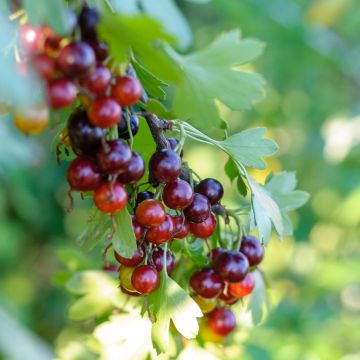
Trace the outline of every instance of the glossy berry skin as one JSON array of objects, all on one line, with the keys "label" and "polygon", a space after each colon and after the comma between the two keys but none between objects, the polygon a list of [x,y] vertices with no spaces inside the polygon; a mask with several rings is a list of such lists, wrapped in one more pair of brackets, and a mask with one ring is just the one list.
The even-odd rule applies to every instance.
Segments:
[{"label": "glossy berry skin", "polygon": [[87,90],[96,95],[103,95],[106,91],[110,84],[111,77],[111,73],[109,69],[101,65],[98,65],[95,70],[94,72],[93,72],[85,78],[82,84]]},{"label": "glossy berry skin", "polygon": [[[169,138],[167,138],[167,140],[169,144],[171,149],[175,151],[179,143],[178,139],[177,139],[173,137]],[[183,150],[181,150],[180,155],[181,159],[183,156]]]},{"label": "glossy berry skin", "polygon": [[123,257],[115,251],[114,253],[115,257],[116,260],[122,265],[129,267],[134,267],[140,264],[143,260],[145,255],[144,250],[144,249],[139,246],[138,246],[133,255],[131,258],[127,258]]},{"label": "glossy berry skin", "polygon": [[162,203],[157,200],[149,199],[145,200],[138,205],[135,213],[137,221],[142,225],[146,227],[151,227],[158,226],[165,220],[166,214],[165,209]]},{"label": "glossy berry skin", "polygon": [[206,220],[210,215],[210,211],[211,209],[210,204],[208,200],[205,196],[201,194],[195,193],[194,196],[192,203],[187,207],[185,208],[184,213],[185,217],[188,221],[196,223],[200,223]]},{"label": "glossy berry skin", "polygon": [[134,152],[133,151],[131,159],[127,167],[126,171],[125,171],[118,175],[117,179],[120,183],[127,184],[131,184],[135,183],[141,179],[145,172],[145,164],[143,159],[138,153]]},{"label": "glossy berry skin", "polygon": [[165,188],[164,186],[162,197],[164,202],[169,208],[178,210],[183,209],[191,204],[194,196],[192,188],[185,180],[177,179],[174,181],[166,184]]},{"label": "glossy berry skin", "polygon": [[209,323],[208,321],[209,326],[216,334],[220,335],[225,336],[229,334],[235,329],[236,325],[236,320],[235,316],[232,311],[226,308],[218,308],[209,314]]},{"label": "glossy berry skin", "polygon": [[144,229],[136,219],[135,215],[132,215],[132,224],[135,236],[137,241],[139,241],[143,235]]},{"label": "glossy berry skin", "polygon": [[132,157],[132,153],[130,147],[120,140],[108,140],[105,145],[99,151],[97,155],[97,160],[101,170],[108,174],[112,174],[119,173],[126,171],[127,167],[130,163]]},{"label": "glossy berry skin", "polygon": [[53,79],[48,85],[47,92],[47,96],[49,104],[53,109],[61,109],[69,106],[76,100],[77,90],[75,84],[71,81],[67,79]]},{"label": "glossy berry skin", "polygon": [[148,294],[156,290],[159,285],[160,280],[159,279],[158,272],[152,267],[148,265],[141,265],[135,269],[132,275],[131,281],[133,286],[135,290],[142,294]]},{"label": "glossy berry skin", "polygon": [[203,180],[197,185],[196,190],[198,193],[202,194],[207,197],[211,205],[213,205],[219,202],[223,196],[224,192],[223,188],[220,182],[215,179],[209,178]]},{"label": "glossy berry skin", "polygon": [[24,133],[29,135],[33,135],[37,134],[41,132],[48,126],[49,120],[49,112],[47,107],[42,105],[31,105],[33,106],[28,106],[17,109],[14,113],[13,120],[14,124],[18,130]]},{"label": "glossy berry skin", "polygon": [[118,77],[115,83],[112,88],[112,95],[118,102],[122,106],[127,106],[134,105],[140,98],[142,94],[142,87],[140,83],[136,78],[128,76]]},{"label": "glossy berry skin", "polygon": [[118,183],[112,184],[109,182],[102,182],[96,189],[93,196],[94,202],[97,208],[102,212],[108,214],[113,214],[121,210],[126,206],[128,199],[127,193],[125,189],[122,185]]},{"label": "glossy berry skin", "polygon": [[39,76],[46,80],[49,80],[54,77],[55,73],[56,73],[57,67],[55,59],[44,53],[36,54],[33,58],[33,64]]},{"label": "glossy berry skin", "polygon": [[98,24],[100,20],[100,15],[97,9],[86,5],[84,5],[80,13],[78,18],[78,22],[81,32],[82,39],[96,39],[96,27]]},{"label": "glossy berry skin", "polygon": [[205,298],[212,298],[218,296],[222,292],[224,285],[223,281],[217,274],[214,269],[200,269],[193,274],[190,279],[190,284],[194,291],[201,296]]},{"label": "glossy berry skin", "polygon": [[[129,134],[126,118],[126,111],[127,110],[123,109],[121,118],[120,119],[118,123],[118,131],[119,137],[125,140],[131,139],[130,138],[130,132]],[[130,125],[131,132],[134,137],[137,133],[140,125],[138,117],[134,113],[130,113],[129,115]]]},{"label": "glossy berry skin", "polygon": [[210,237],[214,232],[216,228],[217,222],[215,215],[212,212],[209,217],[207,219],[200,223],[190,223],[190,230],[192,234],[196,237],[205,239]]},{"label": "glossy berry skin", "polygon": [[162,244],[171,240],[173,231],[173,224],[171,216],[167,214],[164,220],[160,225],[152,227],[148,230],[145,236],[145,238],[148,242],[153,244],[158,245]]},{"label": "glossy berry skin", "polygon": [[264,249],[262,245],[256,237],[249,235],[242,238],[241,247],[240,245],[240,250],[247,258],[251,268],[260,264],[264,256]]},{"label": "glossy berry skin", "polygon": [[209,255],[209,256],[213,261],[220,255],[226,252],[227,252],[227,250],[223,248],[219,247],[212,249]]},{"label": "glossy berry skin", "polygon": [[131,281],[132,275],[135,269],[132,267],[121,266],[120,268],[119,275],[120,285],[122,289],[124,289],[132,295],[132,293],[136,292],[136,291],[133,286]]},{"label": "glossy berry skin", "polygon": [[101,62],[105,60],[108,56],[108,47],[106,43],[98,40],[86,40],[86,41],[92,48],[95,54],[97,61]]},{"label": "glossy berry skin", "polygon": [[97,126],[103,128],[108,128],[112,127],[117,124],[119,117],[121,113],[121,109],[118,103],[113,99],[109,97],[102,97],[104,98],[99,98],[93,101],[88,110],[88,115],[90,122],[93,126]]},{"label": "glossy berry skin", "polygon": [[227,251],[216,258],[214,262],[214,267],[217,272],[221,277],[224,280],[231,283],[234,282],[238,282],[244,279],[247,274],[249,270],[249,263],[245,255],[238,251]]},{"label": "glossy berry skin", "polygon": [[93,156],[98,150],[102,144],[102,139],[104,136],[104,132],[102,128],[92,126],[88,119],[87,114],[85,110],[80,108],[73,112],[70,116],[68,123],[68,132],[72,148],[79,155],[83,155]]},{"label": "glossy berry skin", "polygon": [[91,160],[84,157],[79,157],[72,160],[67,170],[67,179],[72,190],[81,191],[92,191],[96,189],[99,185],[101,181],[101,176]]},{"label": "glossy berry skin", "polygon": [[187,220],[181,216],[172,216],[173,226],[174,227],[172,237],[176,239],[182,239],[186,237],[189,234],[190,230],[190,226]]},{"label": "glossy berry skin", "polygon": [[226,304],[228,305],[232,305],[236,303],[239,299],[238,297],[232,295],[229,291],[230,290],[225,291],[225,289],[218,297],[218,299],[222,301]]},{"label": "glossy berry skin", "polygon": [[149,172],[152,180],[162,183],[168,183],[176,180],[181,172],[181,159],[174,150],[168,149],[163,149],[155,152],[151,157],[149,163]]},{"label": "glossy berry skin", "polygon": [[216,308],[217,302],[216,298],[211,298],[207,299],[197,294],[191,297],[194,299],[194,300],[199,306],[203,314],[209,313],[210,312]]},{"label": "glossy berry skin", "polygon": [[247,295],[251,294],[255,287],[255,282],[253,276],[251,272],[249,272],[243,280],[239,282],[229,284],[229,293],[236,297],[243,297]]},{"label": "glossy berry skin", "polygon": [[154,193],[150,191],[142,191],[137,194],[136,202],[136,206],[142,202],[143,201],[149,199],[153,199],[154,197]]},{"label": "glossy berry skin", "polygon": [[[153,265],[158,272],[161,272],[163,269],[164,261],[164,249],[158,247],[153,250],[151,257]],[[175,260],[174,256],[170,250],[168,250],[166,256],[166,264],[167,274],[170,274],[173,269],[175,264]]]},{"label": "glossy berry skin", "polygon": [[96,61],[95,54],[93,50],[90,45],[82,41],[75,41],[70,43],[60,50],[57,61],[59,69],[61,70],[64,75],[71,77],[81,78],[91,73],[95,69]]}]

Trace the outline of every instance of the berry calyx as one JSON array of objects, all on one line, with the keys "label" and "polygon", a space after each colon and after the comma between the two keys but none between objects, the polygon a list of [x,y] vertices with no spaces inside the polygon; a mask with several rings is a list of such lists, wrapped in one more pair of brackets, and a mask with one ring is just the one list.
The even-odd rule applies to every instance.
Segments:
[{"label": "berry calyx", "polygon": [[145,164],[143,159],[138,153],[134,152],[133,152],[129,163],[126,170],[120,174],[118,175],[117,179],[120,183],[127,184],[131,184],[135,183],[141,179],[145,172]]},{"label": "berry calyx", "polygon": [[166,214],[165,209],[162,203],[157,200],[149,199],[140,203],[137,207],[135,212],[137,221],[143,226],[148,227],[158,226],[165,220]]},{"label": "berry calyx", "polygon": [[67,79],[54,79],[48,84],[47,93],[48,102],[53,109],[61,109],[67,107],[73,103],[76,99],[77,91],[75,84],[71,81]]},{"label": "berry calyx", "polygon": [[22,132],[29,135],[33,135],[37,134],[41,132],[48,126],[49,120],[49,112],[47,107],[43,105],[33,105],[17,109],[14,114],[13,118],[14,126]]},{"label": "berry calyx", "polygon": [[238,251],[228,251],[222,254],[221,254],[215,259],[214,263],[214,267],[217,272],[221,277],[224,280],[228,282],[238,282],[244,279],[247,274],[249,270],[249,263],[245,255]]},{"label": "berry calyx", "polygon": [[90,121],[92,125],[97,126],[103,128],[108,128],[113,126],[117,124],[119,118],[121,113],[121,109],[118,103],[113,99],[109,97],[102,97],[104,98],[99,98],[94,101],[90,106],[88,110],[88,116]]},{"label": "berry calyx", "polygon": [[197,271],[191,276],[190,280],[190,284],[194,291],[204,298],[212,298],[218,296],[221,292],[223,290],[224,284],[221,278],[217,274],[214,269],[210,269],[204,268],[206,269],[201,269]]},{"label": "berry calyx", "polygon": [[142,294],[148,294],[156,290],[160,283],[158,272],[152,267],[148,265],[141,265],[135,269],[132,275],[131,280],[133,286],[135,290]]},{"label": "berry calyx", "polygon": [[138,265],[143,261],[145,253],[144,254],[144,249],[140,246],[138,246],[133,255],[131,258],[126,258],[122,256],[115,251],[114,254],[117,261],[121,264],[128,267],[134,267]]},{"label": "berry calyx", "polygon": [[181,162],[180,158],[174,150],[168,149],[163,149],[155,152],[151,157],[149,163],[149,172],[152,180],[162,183],[168,183],[176,180],[181,172]]},{"label": "berry calyx", "polygon": [[91,191],[96,189],[99,185],[101,180],[101,176],[97,169],[91,160],[83,157],[79,157],[72,160],[67,170],[67,179],[72,190],[81,191]]},{"label": "berry calyx", "polygon": [[142,94],[142,87],[140,83],[136,78],[129,76],[125,76],[123,77],[117,77],[116,81],[112,88],[112,95],[118,102],[122,106],[130,106],[135,104],[140,98]]},{"label": "berry calyx", "polygon": [[229,284],[229,293],[236,297],[243,297],[247,295],[251,294],[255,287],[255,282],[253,276],[251,272],[249,272],[243,280],[239,282]]},{"label": "berry calyx", "polygon": [[249,235],[242,238],[241,247],[240,245],[240,250],[247,258],[251,268],[260,264],[264,256],[264,248],[260,242],[256,237]]},{"label": "berry calyx", "polygon": [[215,179],[211,178],[208,178],[203,180],[197,185],[196,190],[198,193],[202,194],[207,197],[211,205],[213,205],[219,202],[223,196],[224,192],[223,188],[220,182]]},{"label": "berry calyx", "polygon": [[111,77],[111,73],[110,70],[105,67],[101,65],[98,65],[95,70],[95,71],[85,78],[82,84],[87,90],[96,95],[103,95],[106,91],[110,84]]},{"label": "berry calyx", "polygon": [[226,308],[218,308],[209,314],[209,323],[208,321],[209,326],[215,333],[219,335],[226,336],[232,332],[235,329],[236,325],[236,320],[235,316],[232,311]]},{"label": "berry calyx", "polygon": [[110,174],[121,173],[126,171],[132,157],[132,153],[130,147],[120,140],[108,140],[98,153],[97,155],[97,159],[99,166],[105,173]]},{"label": "berry calyx", "polygon": [[201,194],[195,193],[193,199],[192,203],[187,207],[185,208],[184,213],[185,217],[188,221],[196,223],[200,223],[206,220],[210,215],[210,205],[209,200],[205,196]]},{"label": "berry calyx", "polygon": [[189,234],[190,230],[190,226],[188,222],[184,217],[180,216],[172,216],[173,226],[173,230],[172,237],[175,239],[182,239],[186,237]]},{"label": "berry calyx", "polygon": [[159,225],[158,226],[154,226],[149,229],[148,230],[145,236],[145,239],[150,243],[157,245],[159,245],[168,241],[172,238],[173,228],[173,224],[172,219],[170,215],[166,214],[164,221]]},{"label": "berry calyx", "polygon": [[200,238],[204,238],[205,239],[210,237],[214,232],[216,228],[217,222],[215,215],[212,212],[209,217],[207,219],[200,223],[190,223],[190,230],[193,235]]},{"label": "berry calyx", "polygon": [[[151,257],[152,261],[152,263],[158,272],[162,272],[164,265],[164,251],[162,248],[158,247],[153,250]],[[175,264],[175,260],[174,256],[170,250],[168,250],[166,256],[166,264],[167,274],[170,274],[173,269]]]},{"label": "berry calyx", "polygon": [[162,197],[164,202],[169,208],[178,210],[183,209],[191,204],[194,196],[193,191],[190,185],[185,180],[177,179],[174,181],[166,184],[165,188],[164,186]]},{"label": "berry calyx", "polygon": [[95,189],[93,197],[95,205],[98,209],[104,213],[109,214],[113,214],[121,210],[126,206],[128,199],[127,193],[125,189],[122,184],[116,183],[112,184],[111,182],[103,182]]}]

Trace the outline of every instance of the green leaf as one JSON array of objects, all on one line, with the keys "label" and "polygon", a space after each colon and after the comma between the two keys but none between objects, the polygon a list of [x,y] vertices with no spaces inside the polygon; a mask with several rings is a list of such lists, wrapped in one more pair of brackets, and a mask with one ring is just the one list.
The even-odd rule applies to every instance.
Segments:
[{"label": "green leaf", "polygon": [[114,248],[117,253],[126,258],[131,258],[134,254],[137,248],[136,239],[133,228],[132,223],[132,219],[127,209],[125,208],[114,215],[113,214],[116,228],[112,238],[112,243]]},{"label": "green leaf", "polygon": [[146,110],[151,112],[158,116],[161,119],[170,119],[174,117],[172,113],[168,110],[166,108],[163,104],[155,99],[148,99],[147,103],[145,104],[141,104],[141,107]]},{"label": "green leaf", "polygon": [[169,345],[169,331],[170,321],[171,319],[174,325],[181,335],[188,339],[194,338],[197,334],[199,329],[198,325],[197,318],[202,316],[201,310],[194,300],[190,297],[188,293],[184,290],[172,279],[166,275],[164,271],[160,273],[160,284],[157,290],[148,296],[149,303],[153,310],[156,320],[152,327],[152,338],[153,344],[158,353],[165,352]]},{"label": "green leaf", "polygon": [[263,52],[263,44],[255,40],[241,40],[239,29],[226,33],[205,49],[193,53],[189,55],[180,55],[168,47],[168,52],[177,67],[176,78],[168,78],[159,66],[150,69],[169,83],[175,83],[175,94],[173,104],[173,110],[178,118],[186,120],[200,129],[208,131],[215,127],[222,128],[222,122],[214,100],[218,100],[233,110],[242,110],[247,109],[256,101],[262,98],[263,94],[264,81],[259,75],[243,71],[237,67],[256,59]]},{"label": "green leaf", "polygon": [[208,257],[204,255],[204,240],[200,239],[201,238],[197,238],[192,241],[190,241],[187,239],[184,240],[184,246],[183,250],[186,256],[191,260],[197,265],[199,266],[203,266],[207,264],[208,262]]},{"label": "green leaf", "polygon": [[240,194],[245,197],[247,194],[247,187],[242,176],[239,175],[237,179],[237,188]]},{"label": "green leaf", "polygon": [[239,171],[237,166],[234,162],[230,156],[229,158],[225,165],[224,170],[226,174],[229,178],[231,182],[239,175]]},{"label": "green leaf", "polygon": [[171,41],[173,40],[163,29],[159,23],[152,19],[143,15],[128,16],[111,13],[103,13],[101,19],[98,29],[99,36],[108,43],[111,53],[119,63],[124,63],[130,60],[132,53],[134,53],[136,57],[146,68],[153,69],[159,67],[169,76],[175,72],[174,68],[163,50],[158,46],[158,42],[162,40]]},{"label": "green leaf", "polygon": [[153,97],[160,99],[165,99],[166,95],[165,91],[162,88],[166,86],[166,83],[165,83],[154,75],[148,70],[135,60],[133,60],[132,63],[138,77],[147,94]]},{"label": "green leaf", "polygon": [[57,250],[57,256],[61,262],[62,261],[67,267],[67,268],[73,271],[77,271],[87,269],[91,269],[94,265],[92,261],[86,257],[83,253],[76,249],[69,247],[62,247]]},{"label": "green leaf", "polygon": [[268,179],[264,187],[271,195],[271,196],[279,206],[284,226],[283,235],[291,235],[293,231],[293,227],[290,219],[287,213],[298,208],[302,206],[307,202],[309,198],[309,194],[303,191],[295,190],[297,182],[295,172],[281,172],[281,173],[273,175]]},{"label": "green leaf", "polygon": [[46,24],[52,28],[60,35],[66,35],[71,29],[70,27],[71,25],[67,8],[62,0],[23,0],[23,6],[29,18],[29,22],[35,25],[39,25]]},{"label": "green leaf", "polygon": [[222,145],[234,160],[246,166],[261,169],[265,169],[267,164],[261,159],[272,155],[277,151],[278,147],[274,140],[262,137],[266,133],[266,128],[253,128],[235,134],[229,137],[225,140],[221,142]]}]

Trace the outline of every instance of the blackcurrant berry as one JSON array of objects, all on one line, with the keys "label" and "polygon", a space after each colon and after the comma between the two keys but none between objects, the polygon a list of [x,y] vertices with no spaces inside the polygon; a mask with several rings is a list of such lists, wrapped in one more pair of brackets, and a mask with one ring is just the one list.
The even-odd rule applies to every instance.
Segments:
[{"label": "blackcurrant berry", "polygon": [[226,252],[227,252],[227,250],[223,248],[219,247],[212,249],[209,255],[209,256],[213,261],[220,255]]},{"label": "blackcurrant berry", "polygon": [[229,284],[229,293],[236,297],[243,297],[247,295],[251,294],[255,286],[255,282],[253,276],[251,272],[249,272],[243,280],[239,282]]},{"label": "blackcurrant berry", "polygon": [[135,269],[132,275],[131,281],[133,286],[135,290],[142,294],[147,294],[152,292],[156,290],[159,285],[160,280],[159,279],[158,272],[152,267],[148,265],[141,265]]},{"label": "blackcurrant berry", "polygon": [[127,193],[125,189],[121,184],[117,183],[103,182],[95,189],[93,198],[95,204],[98,209],[104,213],[109,214],[113,214],[121,210],[126,206],[128,198]]},{"label": "blackcurrant berry", "polygon": [[261,262],[264,256],[264,249],[262,245],[256,237],[249,235],[242,238],[242,240],[240,250],[247,258],[251,267],[256,266]]},{"label": "blackcurrant berry", "polygon": [[143,201],[149,199],[153,199],[154,197],[154,193],[150,191],[142,191],[137,194],[136,202],[136,206],[142,202]]},{"label": "blackcurrant berry", "polygon": [[111,73],[110,70],[105,67],[101,65],[98,65],[95,70],[94,72],[89,75],[83,80],[82,84],[87,90],[96,95],[103,95],[106,91],[110,84],[111,77]]},{"label": "blackcurrant berry", "polygon": [[209,217],[207,219],[200,223],[190,223],[190,230],[192,234],[196,237],[203,238],[205,239],[210,237],[214,232],[216,228],[217,222],[215,217],[213,213],[211,213]]},{"label": "blackcurrant berry", "polygon": [[224,191],[222,186],[220,182],[215,179],[209,178],[203,180],[197,185],[196,190],[197,192],[202,194],[208,198],[211,205],[213,205],[219,202],[223,195]]},{"label": "blackcurrant berry", "polygon": [[96,61],[95,55],[93,50],[90,45],[82,41],[75,41],[70,43],[61,49],[57,61],[59,68],[66,76],[72,77],[81,78],[91,73],[95,69]]},{"label": "blackcurrant berry", "polygon": [[43,79],[48,80],[49,80],[53,78],[55,74],[57,69],[57,65],[55,59],[48,55],[44,53],[38,53],[40,54],[35,55],[33,59],[33,64],[37,72]]},{"label": "blackcurrant berry", "polygon": [[232,305],[236,303],[239,299],[239,298],[231,294],[228,289],[225,292],[225,288],[224,290],[218,297],[218,299],[222,301],[226,304],[228,305]]},{"label": "blackcurrant berry", "polygon": [[210,215],[210,205],[209,200],[205,196],[201,194],[195,193],[194,196],[192,203],[189,206],[185,208],[184,213],[185,216],[188,221],[196,223],[200,223],[206,220]]},{"label": "blackcurrant berry", "polygon": [[149,163],[149,172],[153,181],[157,181],[161,183],[166,183],[171,182],[176,180],[179,175],[181,171],[181,162],[180,158],[177,153],[170,149],[163,149],[155,152],[151,157]]},{"label": "blackcurrant berry", "polygon": [[137,241],[139,241],[143,235],[144,229],[136,219],[136,216],[134,215],[132,215],[132,224],[135,236]]},{"label": "blackcurrant berry", "polygon": [[67,179],[69,183],[72,190],[83,191],[91,191],[96,189],[99,185],[101,180],[101,176],[97,169],[91,160],[83,157],[78,157],[71,162],[67,170]]},{"label": "blackcurrant berry", "polygon": [[132,157],[132,153],[130,147],[120,140],[108,140],[105,145],[101,148],[97,154],[97,160],[100,167],[105,173],[112,174],[126,172],[127,168],[130,163]]},{"label": "blackcurrant berry", "polygon": [[162,197],[164,202],[169,208],[178,210],[183,209],[191,204],[194,196],[193,191],[190,185],[185,180],[177,179],[174,181],[166,184],[165,188],[164,186]]},{"label": "blackcurrant berry", "polygon": [[90,121],[92,125],[97,126],[103,128],[108,128],[112,127],[117,124],[119,118],[121,113],[121,109],[118,103],[113,99],[109,97],[105,97],[101,98],[98,98],[92,102],[88,110],[88,116]]},{"label": "blackcurrant berry", "polygon": [[229,334],[235,329],[236,325],[236,320],[235,316],[232,311],[226,308],[218,308],[209,314],[209,322],[208,322],[210,327],[215,333],[220,335],[225,336]]},{"label": "blackcurrant berry", "polygon": [[159,245],[168,241],[171,240],[173,231],[173,224],[171,216],[167,214],[164,220],[160,225],[151,227],[147,232],[145,236],[145,239],[150,243],[152,243],[156,245]]},{"label": "blackcurrant berry", "polygon": [[[118,123],[118,131],[119,137],[127,141],[130,137],[130,132],[129,134],[126,118],[126,111],[124,108],[122,111],[122,115]],[[130,113],[129,115],[130,127],[132,135],[134,136],[137,134],[140,125],[138,117],[134,113]]]},{"label": "blackcurrant berry", "polygon": [[86,41],[92,48],[95,54],[97,61],[101,62],[105,60],[108,56],[108,47],[106,43],[98,40],[86,40]]},{"label": "blackcurrant berry", "polygon": [[182,239],[186,237],[189,234],[190,230],[190,226],[188,222],[184,217],[180,216],[172,216],[174,230],[173,231],[172,237],[176,239]]},{"label": "blackcurrant berry", "polygon": [[130,106],[135,104],[140,98],[142,94],[142,87],[140,83],[136,78],[129,76],[125,76],[123,77],[118,77],[115,83],[112,88],[112,95],[118,102],[122,106]]},{"label": "blackcurrant berry", "polygon": [[79,15],[78,19],[78,23],[81,31],[81,35],[83,39],[87,39],[91,40],[96,39],[96,27],[98,24],[100,20],[100,15],[97,9],[93,7],[90,7],[86,5],[84,5]]},{"label": "blackcurrant berry", "polygon": [[117,179],[120,183],[127,184],[131,184],[135,183],[141,179],[145,172],[145,164],[143,159],[138,153],[134,152],[133,151],[131,159],[128,165],[127,164],[127,169],[122,173],[118,175]]},{"label": "blackcurrant berry", "polygon": [[[152,262],[152,263],[158,272],[160,272],[163,270],[164,262],[164,251],[161,247],[156,247],[153,251],[151,256]],[[170,250],[168,250],[166,256],[166,263],[167,273],[170,274],[173,269],[175,264],[175,260],[174,256]]]},{"label": "blackcurrant berry", "polygon": [[165,209],[162,203],[157,200],[149,199],[145,200],[138,205],[135,212],[137,221],[143,226],[148,227],[158,226],[165,220],[166,214]]},{"label": "blackcurrant berry", "polygon": [[238,251],[234,250],[235,251],[228,251],[220,255],[215,259],[214,263],[214,267],[217,272],[221,277],[224,280],[228,282],[238,282],[244,279],[247,274],[249,270],[249,263],[245,255]]},{"label": "blackcurrant berry", "polygon": [[221,278],[217,274],[214,269],[200,269],[193,274],[190,279],[190,284],[194,291],[204,298],[212,298],[218,296],[221,292],[223,290],[224,284]]},{"label": "blackcurrant berry", "polygon": [[51,81],[48,85],[47,90],[47,95],[48,101],[50,105],[53,109],[61,109],[67,107],[73,103],[76,99],[77,91],[75,84],[71,81],[67,79],[63,79],[55,79]]},{"label": "blackcurrant berry", "polygon": [[143,261],[145,253],[143,248],[140,246],[138,246],[133,255],[131,258],[127,258],[123,257],[115,251],[114,254],[117,261],[121,264],[128,267],[134,267],[138,265]]},{"label": "blackcurrant berry", "polygon": [[[169,144],[171,149],[175,151],[176,151],[176,149],[179,143],[179,140],[177,138],[171,137],[172,138],[167,138],[167,140]],[[180,153],[180,156],[182,159],[183,155],[183,148]]]}]

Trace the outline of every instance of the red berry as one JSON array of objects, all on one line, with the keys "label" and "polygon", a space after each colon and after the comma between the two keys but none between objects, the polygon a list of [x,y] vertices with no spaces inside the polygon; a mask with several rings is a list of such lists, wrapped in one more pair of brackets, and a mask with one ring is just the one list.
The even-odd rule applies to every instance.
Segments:
[{"label": "red berry", "polygon": [[70,164],[67,170],[67,179],[70,185],[71,189],[79,191],[91,191],[95,189],[99,186],[101,180],[101,176],[94,165],[91,160],[83,157],[80,157],[73,160]]},{"label": "red berry", "polygon": [[126,171],[118,175],[117,179],[120,183],[127,184],[131,184],[135,183],[141,179],[145,172],[145,164],[143,159],[138,153],[134,152],[133,151],[131,159],[127,167]]},{"label": "red berry", "polygon": [[204,221],[200,223],[190,223],[190,230],[193,235],[200,238],[209,238],[214,232],[216,228],[217,222],[215,215],[212,212],[209,217]]},{"label": "red berry", "polygon": [[172,237],[176,239],[182,239],[186,237],[189,234],[190,230],[190,226],[187,220],[181,216],[172,216],[173,226],[174,227]]},{"label": "red berry", "polygon": [[30,53],[34,53],[38,51],[41,46],[42,38],[42,34],[41,29],[40,27],[36,27],[29,24],[25,24],[20,26],[19,33],[19,39],[21,47],[25,52]]},{"label": "red berry", "polygon": [[145,239],[149,242],[154,244],[159,245],[168,241],[171,240],[173,231],[173,224],[171,216],[167,214],[165,217],[165,219],[160,225],[152,227],[148,230],[145,236]]},{"label": "red berry", "polygon": [[170,149],[163,149],[155,152],[151,157],[149,163],[149,173],[152,180],[156,182],[164,183],[168,183],[176,180],[181,172],[181,162],[180,158],[176,152]]},{"label": "red berry", "polygon": [[87,43],[80,41],[75,41],[70,43],[63,48],[61,50],[58,57],[58,64],[61,71],[67,76],[80,78],[85,76],[91,73],[95,69],[96,61],[94,52],[92,48]]},{"label": "red berry", "polygon": [[142,87],[139,81],[135,78],[128,76],[118,77],[115,83],[112,88],[112,95],[118,102],[122,106],[129,106],[135,104],[140,98],[142,94]]},{"label": "red berry", "polygon": [[166,215],[165,209],[162,203],[157,200],[149,199],[142,202],[137,206],[136,211],[136,218],[139,223],[144,226],[147,227],[159,226],[165,219]]},{"label": "red berry", "polygon": [[121,210],[126,206],[128,198],[127,193],[125,189],[121,184],[117,183],[103,182],[94,192],[94,202],[98,209],[103,212],[107,214],[113,214]]},{"label": "red berry", "polygon": [[[164,251],[162,248],[158,247],[153,250],[151,258],[154,266],[159,273],[163,270],[164,260]],[[166,256],[166,263],[167,273],[170,274],[174,266],[174,256],[170,250],[168,250]]]},{"label": "red berry", "polygon": [[119,140],[108,140],[106,143],[98,153],[97,156],[97,160],[100,167],[105,173],[112,174],[117,173],[121,173],[127,170],[127,168],[130,163],[132,156],[131,149],[123,141]]},{"label": "red berry", "polygon": [[37,72],[42,78],[46,80],[51,80],[49,79],[53,78],[57,68],[55,59],[44,53],[40,53],[40,54],[35,55],[33,59],[33,64]]},{"label": "red berry", "polygon": [[208,323],[210,327],[216,334],[220,335],[225,336],[232,332],[235,329],[236,325],[236,320],[235,316],[232,312],[232,311],[226,308],[218,308],[209,314],[209,321]]},{"label": "red berry", "polygon": [[228,251],[220,255],[215,259],[214,263],[214,267],[217,272],[221,277],[224,280],[228,282],[238,282],[244,279],[247,274],[249,270],[249,263],[246,257],[240,252],[235,250],[233,251]]},{"label": "red berry", "polygon": [[156,290],[159,285],[160,280],[159,279],[158,272],[152,267],[148,265],[141,265],[135,269],[132,275],[131,281],[133,286],[139,293],[143,294],[147,294],[152,292]]},{"label": "red berry", "polygon": [[194,196],[192,203],[186,208],[185,207],[184,214],[185,216],[188,221],[196,223],[200,223],[206,220],[210,215],[210,204],[208,200],[205,196],[201,194],[195,193]]},{"label": "red berry", "polygon": [[170,208],[179,210],[183,209],[191,204],[193,199],[193,191],[190,185],[185,181],[180,179],[176,179],[176,180],[170,183],[166,184],[163,190],[163,195],[162,193],[164,203]]},{"label": "red berry", "polygon": [[110,84],[111,77],[111,73],[109,69],[101,65],[98,65],[93,73],[86,77],[82,83],[83,86],[92,93],[96,95],[103,95],[106,91],[108,87]]},{"label": "red berry", "polygon": [[220,255],[226,252],[227,252],[227,250],[223,248],[220,247],[212,249],[209,255],[209,256],[213,261]]},{"label": "red berry", "polygon": [[218,296],[221,292],[223,290],[224,284],[221,278],[217,274],[214,269],[200,269],[193,274],[190,279],[190,284],[193,289],[201,296],[205,298],[212,298]]},{"label": "red berry", "polygon": [[219,202],[223,195],[224,191],[222,186],[220,182],[215,179],[209,178],[203,180],[197,185],[196,190],[197,192],[202,194],[207,197],[211,205],[213,205]]},{"label": "red berry", "polygon": [[249,235],[242,238],[241,247],[240,245],[240,250],[247,258],[251,267],[256,266],[261,262],[264,256],[264,249],[262,245],[256,237]]},{"label": "red berry", "polygon": [[50,106],[54,109],[59,109],[67,107],[73,103],[76,99],[77,92],[75,84],[71,81],[66,79],[55,79],[50,82],[47,89],[47,96]]},{"label": "red berry", "polygon": [[143,228],[140,224],[136,219],[135,215],[132,215],[132,224],[135,236],[137,241],[139,241],[141,238],[143,234],[144,229]]},{"label": "red berry", "polygon": [[113,99],[109,97],[105,97],[103,98],[99,98],[94,101],[90,106],[88,110],[88,116],[90,121],[92,125],[97,126],[103,128],[108,128],[113,126],[117,124],[119,118],[121,113],[121,109],[117,102]]},{"label": "red berry", "polygon": [[238,297],[243,297],[247,295],[251,294],[255,286],[255,282],[251,272],[249,272],[243,280],[239,282],[229,284],[229,291],[233,296]]},{"label": "red berry", "polygon": [[145,253],[144,254],[144,250],[142,247],[138,246],[133,255],[131,258],[127,258],[123,257],[115,251],[114,254],[117,261],[121,264],[128,267],[133,267],[138,265],[143,261]]}]

